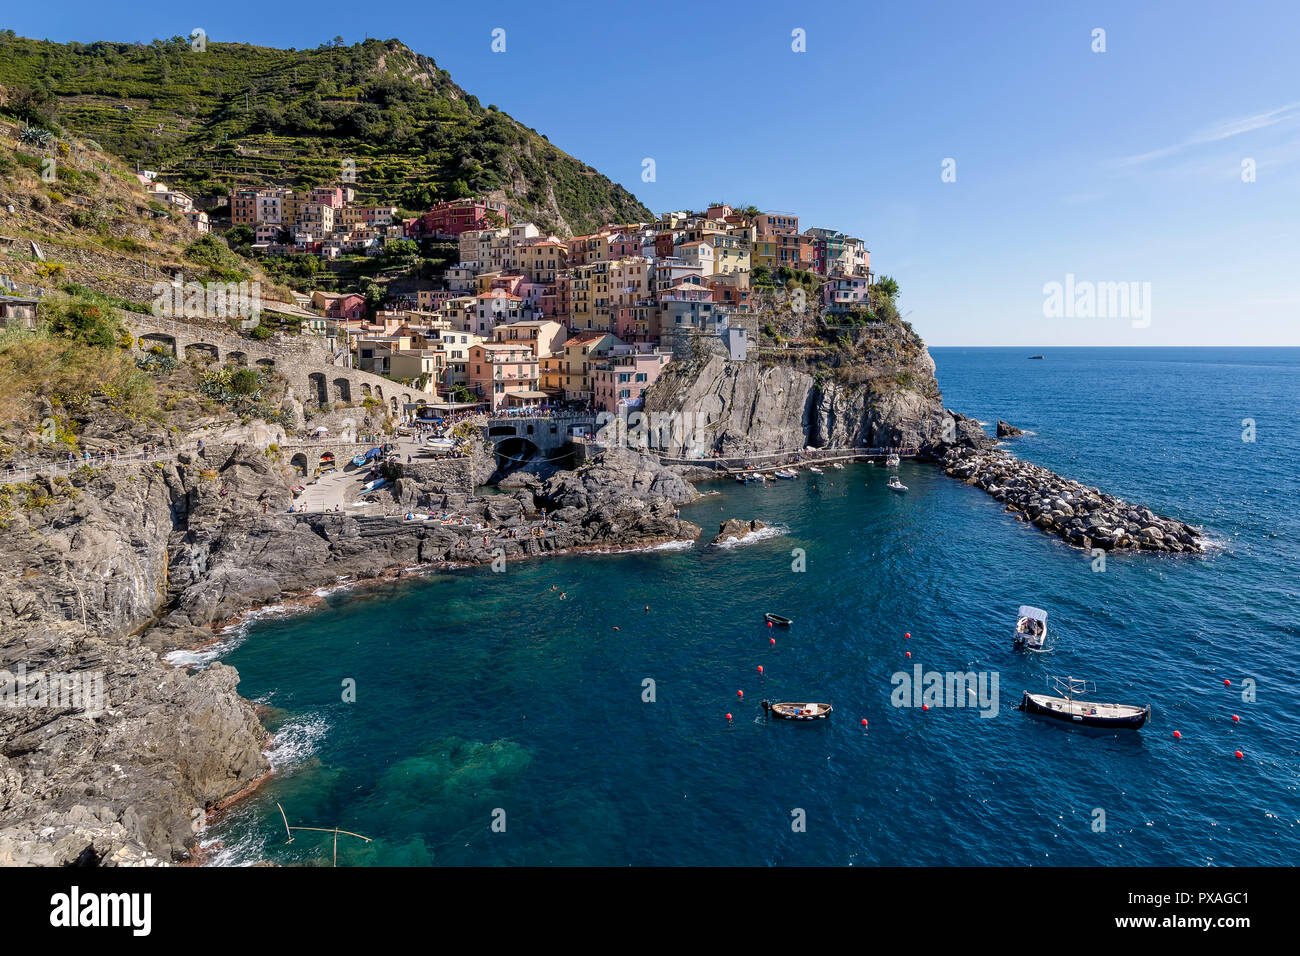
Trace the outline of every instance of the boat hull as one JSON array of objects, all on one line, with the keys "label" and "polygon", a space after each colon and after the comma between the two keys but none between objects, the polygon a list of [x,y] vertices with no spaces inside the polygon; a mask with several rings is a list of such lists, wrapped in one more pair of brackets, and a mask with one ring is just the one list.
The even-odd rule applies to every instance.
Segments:
[{"label": "boat hull", "polygon": [[765,703],[765,707],[772,716],[782,719],[800,721],[822,720],[828,718],[833,709],[830,704],[820,703],[775,703],[769,704]]},{"label": "boat hull", "polygon": [[792,619],[788,618],[772,613],[766,613],[764,616],[766,621],[774,625],[786,627],[792,625]]},{"label": "boat hull", "polygon": [[1150,707],[1138,707],[1130,705],[1100,704],[1071,700],[1026,692],[1019,707],[1022,711],[1052,718],[1063,722],[1084,726],[1112,729],[1140,729],[1150,716]]}]

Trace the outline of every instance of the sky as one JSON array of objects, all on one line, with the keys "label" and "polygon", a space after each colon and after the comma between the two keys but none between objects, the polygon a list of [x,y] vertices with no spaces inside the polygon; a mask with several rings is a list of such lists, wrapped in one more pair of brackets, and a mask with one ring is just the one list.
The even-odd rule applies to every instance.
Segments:
[{"label": "sky", "polygon": [[[209,39],[308,49],[333,39],[397,38],[449,71],[456,82],[625,186],[657,213],[723,202],[797,213],[802,226],[833,227],[866,240],[874,273],[892,275],[900,287],[899,309],[929,344],[943,346],[1300,346],[1300,55],[1300,2],[1152,2],[853,0],[838,2],[498,2],[491,3],[314,1],[111,4],[71,1],[8,5],[0,24],[26,36],[63,41],[144,41],[205,30]],[[654,182],[642,180],[646,158],[654,160]],[[492,49],[496,29],[505,30],[503,53]]]}]

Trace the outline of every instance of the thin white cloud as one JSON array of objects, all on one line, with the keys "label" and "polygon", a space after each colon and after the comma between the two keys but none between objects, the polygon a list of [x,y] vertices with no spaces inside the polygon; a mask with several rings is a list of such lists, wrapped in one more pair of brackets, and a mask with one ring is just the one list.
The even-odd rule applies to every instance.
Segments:
[{"label": "thin white cloud", "polygon": [[1300,117],[1300,102],[1295,102],[1262,113],[1221,122],[1209,127],[1177,144],[1119,159],[1112,164],[1117,168],[1127,168],[1140,165],[1170,156],[1192,147],[1221,141]]}]

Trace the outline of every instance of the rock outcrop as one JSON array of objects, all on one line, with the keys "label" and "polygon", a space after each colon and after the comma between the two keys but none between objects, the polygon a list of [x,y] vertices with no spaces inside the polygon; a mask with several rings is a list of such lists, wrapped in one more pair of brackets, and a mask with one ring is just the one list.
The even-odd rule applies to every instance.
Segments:
[{"label": "rock outcrop", "polygon": [[1004,438],[1012,438],[1021,436],[1024,434],[1023,430],[1003,420],[999,419],[996,424],[996,435],[999,439]]},{"label": "rock outcrop", "polygon": [[786,364],[738,363],[714,355],[698,363],[679,363],[669,367],[647,394],[645,405],[655,446],[667,457],[706,457],[716,452],[725,456],[754,455],[802,451],[806,446],[821,447],[902,446],[934,451],[954,444],[980,448],[991,443],[975,422],[944,409],[933,380],[933,362],[923,347],[908,374],[911,385],[874,381],[850,385],[830,375]]},{"label": "rock outcrop", "polygon": [[1206,549],[1201,531],[1179,520],[1156,515],[1145,507],[1136,506],[1038,466],[1023,461],[1003,451],[952,450],[940,461],[945,473],[980,488],[1006,505],[1006,510],[1081,549],[1132,550],[1199,553]]},{"label": "rock outcrop", "polygon": [[717,545],[730,540],[738,540],[743,538],[747,535],[761,530],[768,527],[765,523],[755,519],[748,521],[737,519],[728,519],[720,524],[718,533],[711,541],[711,545]]},{"label": "rock outcrop", "polygon": [[[450,521],[342,514],[288,514],[290,480],[277,461],[253,447],[210,448],[201,456],[182,455],[173,463],[77,476],[74,483],[50,483],[0,529],[0,574],[13,583],[0,603],[0,692],[10,691],[0,711],[0,865],[168,863],[185,858],[207,811],[252,788],[270,769],[262,751],[266,738],[251,705],[238,695],[236,671],[219,664],[192,673],[164,662],[160,654],[209,640],[220,625],[253,607],[337,582],[342,577],[359,580],[418,565],[487,562],[573,549],[618,549],[698,537],[700,528],[677,517],[677,506],[696,494],[677,471],[627,449],[607,451],[576,471],[522,478],[515,493],[478,497],[469,490],[492,466],[490,455],[471,454],[458,468],[412,469],[395,480],[392,492],[399,501],[418,503]],[[103,707],[53,706],[30,690],[48,674],[101,680]]]}]

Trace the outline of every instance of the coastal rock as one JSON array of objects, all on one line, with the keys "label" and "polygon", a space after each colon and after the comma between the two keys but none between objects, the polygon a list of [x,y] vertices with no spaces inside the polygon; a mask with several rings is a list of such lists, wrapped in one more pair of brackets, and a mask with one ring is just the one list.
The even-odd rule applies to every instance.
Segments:
[{"label": "coastal rock", "polygon": [[721,523],[718,534],[711,541],[711,545],[717,545],[729,540],[740,539],[749,534],[768,527],[765,523],[757,520],[746,521],[733,518]]},{"label": "coastal rock", "polygon": [[993,443],[973,421],[944,409],[933,376],[933,362],[922,345],[894,379],[869,378],[855,384],[811,368],[753,362],[735,363],[715,354],[702,361],[674,363],[646,394],[645,409],[653,428],[656,420],[670,425],[656,432],[657,448],[667,457],[702,458],[718,453],[724,457],[798,452],[809,446],[843,448],[901,446],[932,452],[950,446],[987,447]]},{"label": "coastal rock", "polygon": [[1025,433],[1019,428],[999,419],[996,424],[996,434],[998,438],[1009,438],[1022,436]]}]

